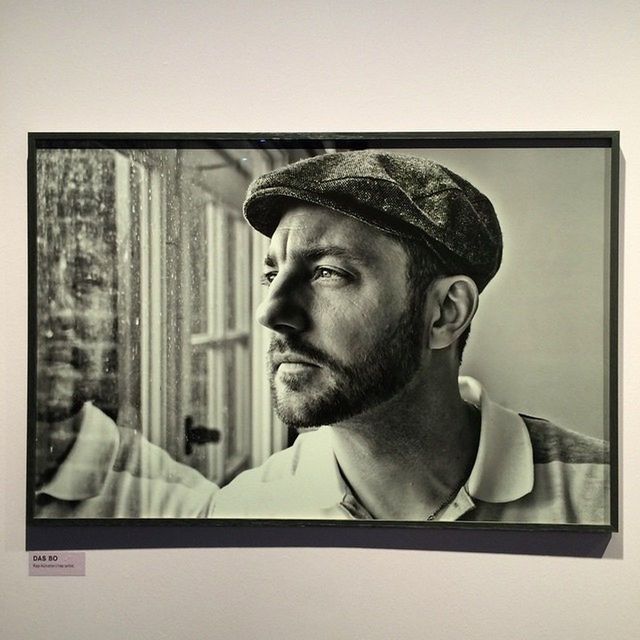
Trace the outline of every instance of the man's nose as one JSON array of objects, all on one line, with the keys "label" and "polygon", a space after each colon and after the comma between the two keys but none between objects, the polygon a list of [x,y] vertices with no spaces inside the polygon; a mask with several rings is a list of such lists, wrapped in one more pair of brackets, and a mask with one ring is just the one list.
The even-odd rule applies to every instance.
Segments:
[{"label": "man's nose", "polygon": [[294,282],[285,280],[284,276],[278,275],[270,286],[266,297],[257,310],[257,319],[259,323],[268,328],[279,333],[286,334],[296,333],[304,331],[308,328],[309,320],[308,315],[301,297],[301,293],[296,287]]}]

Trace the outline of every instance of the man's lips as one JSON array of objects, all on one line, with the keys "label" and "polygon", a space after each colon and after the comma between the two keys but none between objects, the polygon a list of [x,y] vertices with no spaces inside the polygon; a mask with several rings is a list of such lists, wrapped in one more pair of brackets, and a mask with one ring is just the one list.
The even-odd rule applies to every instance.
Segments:
[{"label": "man's lips", "polygon": [[303,356],[291,353],[280,354],[279,352],[272,355],[272,362],[274,367],[278,367],[281,365],[291,365],[291,369],[295,366],[308,367],[319,367],[318,364]]}]

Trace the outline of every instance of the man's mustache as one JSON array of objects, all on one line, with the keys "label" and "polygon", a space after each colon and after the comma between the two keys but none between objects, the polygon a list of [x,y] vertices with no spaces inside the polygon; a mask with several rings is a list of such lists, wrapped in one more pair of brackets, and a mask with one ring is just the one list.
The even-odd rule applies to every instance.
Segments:
[{"label": "man's mustache", "polygon": [[339,370],[343,370],[344,366],[339,362],[321,350],[306,342],[298,337],[294,336],[280,337],[282,336],[274,336],[271,341],[269,348],[269,359],[272,364],[273,360],[272,356],[276,353],[298,355],[309,359],[318,365],[324,366]]}]

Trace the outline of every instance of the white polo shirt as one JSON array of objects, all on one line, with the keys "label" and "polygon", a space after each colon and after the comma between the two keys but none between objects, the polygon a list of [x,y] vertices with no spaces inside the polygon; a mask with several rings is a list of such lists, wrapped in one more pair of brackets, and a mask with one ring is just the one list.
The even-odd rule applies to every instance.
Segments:
[{"label": "white polo shirt", "polygon": [[[447,507],[438,514],[436,519],[445,521],[464,520],[495,522],[557,524],[575,523],[603,525],[609,523],[609,476],[608,447],[606,443],[556,426],[547,421],[520,415],[491,401],[479,383],[471,378],[459,378],[461,397],[481,411],[481,430],[476,460],[467,481]],[[356,499],[343,478],[334,453],[332,427],[325,426],[300,435],[292,447],[273,455],[260,467],[244,472],[216,495],[211,513],[213,517],[238,518],[363,519],[372,517]]]},{"label": "white polo shirt", "polygon": [[210,511],[218,487],[195,470],[174,460],[162,449],[152,444],[134,430],[117,426],[110,418],[89,402],[82,407],[81,424],[75,443],[51,480],[36,492],[35,518],[193,518],[206,516]]}]

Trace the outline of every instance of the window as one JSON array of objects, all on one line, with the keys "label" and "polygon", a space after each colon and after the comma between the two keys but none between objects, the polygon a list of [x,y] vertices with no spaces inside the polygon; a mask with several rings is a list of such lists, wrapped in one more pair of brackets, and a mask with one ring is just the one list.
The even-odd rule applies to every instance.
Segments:
[{"label": "window", "polygon": [[[94,365],[79,392],[123,426],[135,429],[175,458],[194,467],[218,484],[225,484],[242,470],[258,464],[286,444],[286,431],[273,415],[264,364],[269,333],[253,321],[263,291],[257,286],[268,239],[252,232],[240,212],[251,179],[288,159],[282,151],[189,149],[53,149],[38,151],[38,327],[39,357],[38,404],[53,411],[66,387],[49,372],[51,355],[72,348],[87,355],[83,360]],[[74,345],[52,344],[59,336],[50,337],[50,307],[59,297],[75,301],[75,323],[85,334],[72,336]],[[60,254],[75,267],[59,273]]]},{"label": "window", "polygon": [[189,238],[191,313],[189,345],[190,355],[190,373],[192,381],[190,421],[198,426],[219,431],[221,440],[215,455],[205,457],[200,463],[200,470],[220,484],[224,484],[249,465],[251,448],[250,386],[251,382],[250,325],[250,256],[249,229],[236,209],[214,201],[212,194],[203,193],[199,198],[190,218]]}]

